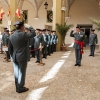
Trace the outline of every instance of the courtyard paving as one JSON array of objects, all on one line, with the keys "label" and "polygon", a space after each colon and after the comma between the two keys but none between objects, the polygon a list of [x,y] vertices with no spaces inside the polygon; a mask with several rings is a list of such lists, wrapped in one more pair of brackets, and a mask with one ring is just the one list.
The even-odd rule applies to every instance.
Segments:
[{"label": "courtyard paving", "polygon": [[13,69],[12,62],[7,62],[9,63],[3,62],[4,54],[0,54],[0,100],[100,100],[100,53],[98,53],[98,50],[96,50],[95,55],[95,57],[89,57],[89,49],[86,49],[83,55],[82,64],[82,66],[80,67],[74,66],[75,62],[75,58],[73,49],[70,50],[72,51],[60,52],[56,52],[50,56],[49,55],[47,59],[43,59],[43,61],[45,64],[45,66],[40,66],[35,63],[36,59],[37,58],[32,58],[30,62],[28,63],[26,79],[26,83],[25,86],[29,88],[29,91],[24,93],[19,94],[15,92],[14,78],[13,73]]}]

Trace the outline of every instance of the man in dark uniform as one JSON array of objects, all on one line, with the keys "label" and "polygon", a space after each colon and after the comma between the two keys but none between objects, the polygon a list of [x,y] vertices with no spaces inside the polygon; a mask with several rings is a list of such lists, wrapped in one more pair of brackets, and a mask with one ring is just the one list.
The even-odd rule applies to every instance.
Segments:
[{"label": "man in dark uniform", "polygon": [[40,63],[40,50],[39,47],[41,42],[42,44],[42,34],[40,33],[40,29],[36,29],[36,36],[34,38],[34,43],[33,41],[34,45],[35,53],[37,58],[36,63]]},{"label": "man in dark uniform", "polygon": [[[9,39],[10,33],[9,35],[9,30],[7,30],[5,31],[4,42],[4,46],[8,47]],[[10,59],[9,61],[10,57],[9,53],[10,52],[6,51],[6,61],[8,61],[9,63]]]},{"label": "man in dark uniform", "polygon": [[97,34],[94,33],[95,30],[93,29],[92,28],[91,33],[89,37],[89,41],[90,49],[90,55],[88,56],[93,56],[94,58],[95,46],[98,42]]},{"label": "man in dark uniform", "polygon": [[50,57],[51,53],[51,49],[50,40],[51,40],[50,33],[50,29],[49,31],[47,28],[46,33],[48,40],[47,51],[47,53]]},{"label": "man in dark uniform", "polygon": [[54,52],[56,52],[56,46],[58,42],[58,37],[55,30],[54,32],[53,30],[54,40],[53,38],[54,48]]},{"label": "man in dark uniform", "polygon": [[[1,33],[2,37],[1,47],[3,47],[4,46],[5,36],[7,28],[5,26],[4,30],[5,31]],[[5,56],[4,60],[6,58]]]},{"label": "man in dark uniform", "polygon": [[75,66],[79,66],[80,67],[81,66],[81,62],[83,51],[83,47],[85,47],[86,46],[85,33],[81,31],[80,27],[76,27],[76,32],[74,33],[73,34],[74,30],[71,31],[70,36],[75,38],[74,42],[75,54],[76,58],[76,62]]},{"label": "man in dark uniform", "polygon": [[48,36],[46,34],[46,29],[43,29],[42,32],[43,39],[42,40],[43,50],[42,48],[43,58],[47,59],[47,52],[48,40]]},{"label": "man in dark uniform", "polygon": [[51,51],[52,55],[54,51],[54,41],[53,43],[54,39],[53,30],[51,32]]},{"label": "man in dark uniform", "polygon": [[[20,93],[25,92],[29,90],[28,88],[24,87],[25,83],[26,70],[27,66],[27,62],[30,60],[29,55],[30,55],[29,50],[29,46],[28,42],[29,38],[31,38],[35,36],[35,31],[32,26],[31,28],[29,25],[25,25],[21,22],[17,21],[17,23],[16,21],[14,25],[16,28],[16,32],[15,30],[14,34],[11,35],[9,41],[9,45],[8,49],[14,63],[14,74],[15,78],[16,92]],[[27,33],[25,32],[24,27],[28,27],[30,31]]]}]

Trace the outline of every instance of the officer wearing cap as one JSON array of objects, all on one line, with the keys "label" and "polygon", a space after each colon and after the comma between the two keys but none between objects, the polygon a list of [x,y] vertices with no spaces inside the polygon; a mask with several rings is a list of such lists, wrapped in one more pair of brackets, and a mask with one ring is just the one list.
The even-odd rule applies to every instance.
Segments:
[{"label": "officer wearing cap", "polygon": [[79,66],[81,66],[81,62],[83,51],[83,47],[85,47],[86,46],[85,33],[81,31],[81,28],[80,27],[76,27],[76,32],[74,32],[75,29],[71,31],[70,36],[73,37],[74,37],[74,46],[75,50],[76,62],[75,66],[81,67]]},{"label": "officer wearing cap", "polygon": [[1,33],[2,35],[2,44],[4,47],[5,43],[4,45],[5,38],[5,34],[7,29],[5,26],[4,30],[5,31]]},{"label": "officer wearing cap", "polygon": [[42,40],[43,50],[42,48],[43,58],[47,59],[47,52],[48,40],[48,36],[46,34],[46,29],[43,29],[42,32],[43,39]]},{"label": "officer wearing cap", "polygon": [[51,55],[51,49],[50,40],[51,42],[50,30],[48,29],[46,29],[46,33],[48,40],[47,53],[50,57]]},{"label": "officer wearing cap", "polygon": [[[9,47],[8,47],[10,55],[11,55],[14,65],[14,74],[15,78],[16,92],[20,93],[25,92],[29,90],[28,88],[24,87],[25,83],[26,70],[27,66],[27,62],[28,62],[30,58],[29,57],[30,53],[29,52],[29,46],[28,42],[29,38],[31,38],[35,36],[35,29],[34,31],[33,27],[31,27],[28,25],[24,25],[24,23],[18,21],[14,23],[14,25],[16,29],[16,32],[15,30],[14,34],[11,35],[9,41]],[[30,31],[27,31],[27,34],[24,29],[26,27],[28,27]]]},{"label": "officer wearing cap", "polygon": [[53,30],[54,40],[53,38],[54,48],[54,52],[56,52],[56,46],[58,42],[58,37],[55,30],[54,32]]},{"label": "officer wearing cap", "polygon": [[40,29],[36,29],[36,36],[34,38],[34,44],[35,54],[37,59],[35,63],[40,63],[40,50],[39,47],[41,42],[42,44],[42,34],[40,33]]},{"label": "officer wearing cap", "polygon": [[98,42],[97,34],[94,33],[95,30],[93,29],[92,28],[91,33],[89,37],[89,41],[90,49],[90,55],[88,56],[93,56],[94,58],[95,46]]}]

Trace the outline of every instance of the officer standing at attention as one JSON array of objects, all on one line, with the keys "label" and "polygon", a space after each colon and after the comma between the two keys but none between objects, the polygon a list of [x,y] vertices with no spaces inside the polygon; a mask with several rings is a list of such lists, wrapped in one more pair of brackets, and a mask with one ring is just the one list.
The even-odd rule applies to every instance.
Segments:
[{"label": "officer standing at attention", "polygon": [[40,50],[39,47],[41,42],[42,44],[42,34],[40,33],[40,29],[36,29],[36,36],[34,38],[34,43],[33,41],[34,45],[35,52],[37,59],[35,63],[40,63]]},{"label": "officer standing at attention", "polygon": [[74,33],[73,34],[74,30],[71,31],[70,36],[75,38],[74,42],[75,54],[76,58],[76,62],[75,66],[81,67],[79,66],[81,66],[81,62],[83,51],[83,47],[87,46],[86,45],[85,37],[85,33],[81,31],[80,27],[76,27],[76,32]]},{"label": "officer standing at attention", "polygon": [[[29,55],[30,55],[29,50],[29,46],[28,42],[29,38],[31,38],[35,36],[35,29],[34,31],[33,27],[31,27],[28,25],[24,25],[24,23],[22,22],[17,21],[17,23],[16,21],[14,25],[16,28],[16,32],[15,30],[14,34],[11,35],[9,39],[9,48],[8,46],[9,52],[10,54],[14,63],[14,74],[15,78],[16,92],[20,93],[25,92],[29,90],[28,88],[24,87],[25,83],[26,70],[27,66],[27,62],[30,60]],[[29,29],[30,31],[25,32],[24,27],[30,28]]]},{"label": "officer standing at attention", "polygon": [[44,29],[42,30],[42,34],[43,38],[42,41],[43,49],[42,47],[43,58],[47,59],[47,53],[48,41],[48,36],[46,34],[46,29]]},{"label": "officer standing at attention", "polygon": [[90,55],[88,56],[93,56],[94,58],[95,46],[98,42],[97,34],[94,33],[95,30],[93,29],[92,28],[91,33],[89,37],[89,41],[90,49]]}]

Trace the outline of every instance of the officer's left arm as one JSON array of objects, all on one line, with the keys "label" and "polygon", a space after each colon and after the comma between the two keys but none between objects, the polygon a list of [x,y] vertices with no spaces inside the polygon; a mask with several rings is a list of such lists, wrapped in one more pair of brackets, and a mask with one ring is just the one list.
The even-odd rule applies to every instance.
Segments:
[{"label": "officer's left arm", "polygon": [[25,37],[23,38],[28,39],[34,37],[36,34],[34,29],[32,28],[34,27],[29,27],[30,32],[27,34],[25,31]]}]

